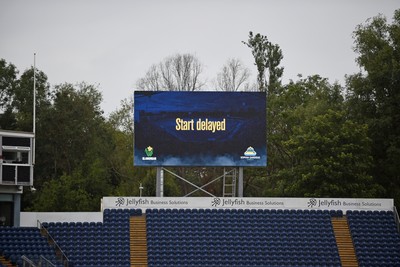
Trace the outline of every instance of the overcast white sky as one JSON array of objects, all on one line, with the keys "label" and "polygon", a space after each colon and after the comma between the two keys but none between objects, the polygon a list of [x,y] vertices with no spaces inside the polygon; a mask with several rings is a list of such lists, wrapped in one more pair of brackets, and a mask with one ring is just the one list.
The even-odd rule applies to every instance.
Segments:
[{"label": "overcast white sky", "polygon": [[137,80],[143,76],[152,64],[158,63],[166,57],[179,53],[190,53],[195,55],[204,66],[203,78],[209,81],[208,90],[214,90],[211,82],[229,58],[238,58],[252,71],[254,81],[257,72],[250,49],[240,42],[247,41],[249,31],[266,35],[271,42],[280,45],[284,56],[282,63],[285,69],[283,77],[284,83],[291,79],[296,80],[299,73],[305,76],[316,74],[329,78],[330,82],[338,81],[343,84],[344,75],[357,72],[358,68],[355,62],[356,55],[353,51],[352,33],[357,25],[380,13],[385,15],[391,22],[395,9],[400,8],[400,1],[396,0],[234,0],[72,0],[65,1],[55,0],[24,1],[20,0],[0,0],[0,57],[14,64],[21,72],[33,65],[33,55],[36,51],[36,67],[46,73],[52,86],[65,82],[74,83],[83,81],[98,85],[104,99],[102,107],[106,115],[118,108],[122,99],[129,98],[133,92]]}]

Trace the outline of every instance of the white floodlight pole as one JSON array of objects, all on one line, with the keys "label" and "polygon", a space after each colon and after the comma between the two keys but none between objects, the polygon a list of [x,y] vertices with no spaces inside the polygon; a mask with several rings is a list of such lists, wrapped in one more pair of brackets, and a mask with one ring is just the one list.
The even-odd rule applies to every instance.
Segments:
[{"label": "white floodlight pole", "polygon": [[33,72],[34,70],[33,77],[33,136],[32,153],[32,165],[35,165],[35,154],[36,132],[36,53],[34,53],[34,65]]},{"label": "white floodlight pole", "polygon": [[140,197],[142,197],[142,190],[145,188],[141,185],[143,184],[141,182],[139,188],[140,193]]}]

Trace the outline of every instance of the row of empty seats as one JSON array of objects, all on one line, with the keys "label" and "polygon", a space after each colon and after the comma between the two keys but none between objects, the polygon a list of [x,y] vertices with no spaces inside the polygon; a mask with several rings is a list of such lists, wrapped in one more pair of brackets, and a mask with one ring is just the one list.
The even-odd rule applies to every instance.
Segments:
[{"label": "row of empty seats", "polygon": [[[282,209],[278,210],[246,209],[146,209],[148,265],[156,267],[173,266],[341,266],[338,250],[330,217],[343,216],[343,211],[311,210],[296,210]],[[103,215],[103,222],[46,222],[42,224],[69,258],[71,267],[131,266],[130,258],[129,217],[143,214],[140,209],[105,209]],[[400,266],[400,237],[393,212],[374,211],[348,211],[346,213],[358,260],[360,266]],[[0,254],[5,255],[14,263],[21,267],[20,255],[27,255],[37,261],[39,255],[44,255],[60,266],[60,262],[55,257],[55,250],[40,233],[38,228],[26,228],[0,227]],[[43,240],[37,243],[37,239]]]},{"label": "row of empty seats", "polygon": [[[288,211],[268,210],[206,210],[149,210],[146,213],[148,256],[149,266],[321,266],[340,266],[340,260],[331,222],[331,212],[313,212],[298,210]],[[320,254],[315,251],[326,251]]]},{"label": "row of empty seats", "polygon": [[56,254],[54,246],[50,246],[46,238],[42,236],[39,229],[34,227],[12,227],[2,226],[0,229],[0,255],[2,255],[15,266],[23,266],[23,261],[21,257],[24,256],[37,264],[40,260],[40,256],[44,257],[56,266],[62,266],[60,261],[56,258]]},{"label": "row of empty seats", "polygon": [[395,221],[393,212],[381,211],[347,211],[347,217],[359,264],[359,266],[400,266],[400,235]]},{"label": "row of empty seats", "polygon": [[42,224],[59,245],[67,256],[69,260],[74,267],[90,267],[113,266],[130,266],[130,231],[129,220],[130,216],[140,215],[143,213],[138,209],[105,209],[103,215],[103,222],[65,223],[59,223],[47,222]]}]

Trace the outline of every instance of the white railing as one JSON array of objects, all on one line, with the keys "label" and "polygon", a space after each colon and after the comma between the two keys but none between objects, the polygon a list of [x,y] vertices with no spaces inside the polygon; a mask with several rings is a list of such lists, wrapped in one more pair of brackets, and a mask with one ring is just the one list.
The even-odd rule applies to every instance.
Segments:
[{"label": "white railing", "polygon": [[34,263],[33,261],[32,261],[24,255],[22,255],[21,258],[23,261],[23,267],[37,267]]},{"label": "white railing", "polygon": [[38,266],[39,267],[56,267],[56,265],[55,265],[46,258],[42,256],[40,256],[40,260]]},{"label": "white railing", "polygon": [[400,232],[400,221],[399,214],[397,210],[396,206],[393,207],[394,216],[395,218],[394,217],[397,227],[399,234]]},{"label": "white railing", "polygon": [[[39,220],[37,220],[38,227],[41,231],[43,230],[51,244],[53,244],[58,252],[60,253],[61,261],[64,267],[69,267],[69,260],[65,253],[64,252],[54,239],[47,230],[48,229],[44,228]],[[58,255],[57,251],[56,254]]]}]

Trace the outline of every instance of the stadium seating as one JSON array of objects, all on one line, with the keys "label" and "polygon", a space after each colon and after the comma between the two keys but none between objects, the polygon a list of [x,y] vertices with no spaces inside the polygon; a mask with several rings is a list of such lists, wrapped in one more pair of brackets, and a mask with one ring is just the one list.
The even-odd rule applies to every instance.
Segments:
[{"label": "stadium seating", "polygon": [[118,266],[130,266],[130,250],[129,227],[129,217],[135,215],[141,215],[141,210],[137,209],[105,209],[103,215],[103,222],[82,222],[61,223],[47,222],[42,225],[48,229],[50,234],[62,249],[74,267],[81,267]]},{"label": "stadium seating", "polygon": [[165,210],[147,209],[146,213],[147,227],[148,260],[149,266],[341,266],[331,221],[331,214],[327,211],[323,212],[296,210],[223,210],[199,209],[189,210]]},{"label": "stadium seating", "polygon": [[[344,216],[342,211],[313,210],[221,209],[146,209],[147,251],[148,266],[160,267],[169,266],[295,266],[341,266],[341,264],[331,218]],[[131,216],[143,215],[141,209],[106,209],[103,213],[103,222],[46,222],[42,224],[68,257],[71,267],[131,266],[129,220]],[[373,211],[359,211],[353,210],[346,213],[358,261],[360,266],[400,266],[400,238],[393,212]],[[63,266],[55,257],[55,250],[40,233],[39,228],[19,227],[0,227],[0,255],[3,255],[16,266],[21,266],[21,254],[37,262],[41,254],[59,267]]]},{"label": "stadium seating", "polygon": [[44,257],[54,264],[60,266],[60,262],[56,259],[56,255],[54,247],[50,246],[46,238],[41,235],[39,229],[34,227],[6,227],[2,226],[0,229],[0,255],[4,255],[4,257],[8,260],[15,266],[22,266],[23,264],[21,256],[24,255],[31,260],[36,263],[38,263],[40,259],[40,255]]},{"label": "stadium seating", "polygon": [[356,252],[357,257],[359,262],[359,266],[400,266],[400,236],[395,221],[393,212],[381,211],[348,211],[347,214],[348,221]]}]

